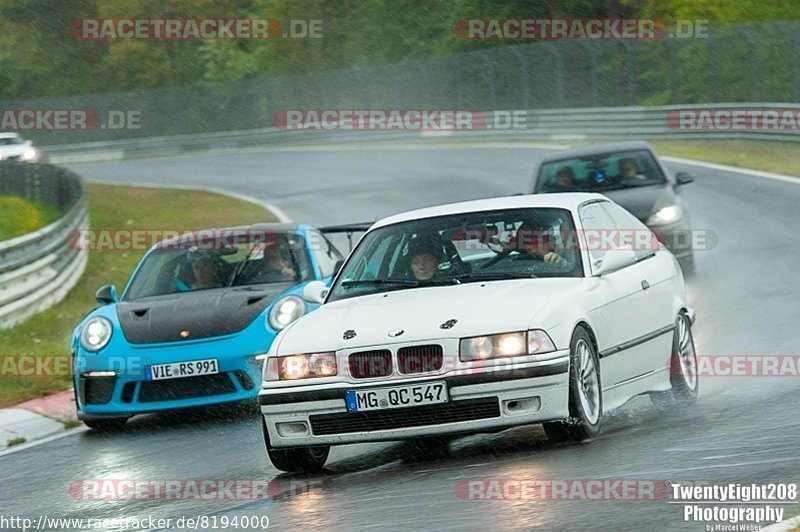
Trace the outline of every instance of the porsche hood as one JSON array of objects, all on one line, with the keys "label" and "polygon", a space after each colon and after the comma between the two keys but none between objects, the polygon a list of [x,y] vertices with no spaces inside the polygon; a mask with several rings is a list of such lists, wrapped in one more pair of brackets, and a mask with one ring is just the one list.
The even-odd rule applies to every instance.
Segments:
[{"label": "porsche hood", "polygon": [[117,306],[118,318],[125,338],[132,344],[175,342],[234,334],[244,329],[284,292],[292,287],[292,283],[282,283],[263,287],[225,288],[182,293],[130,301],[122,301]]}]

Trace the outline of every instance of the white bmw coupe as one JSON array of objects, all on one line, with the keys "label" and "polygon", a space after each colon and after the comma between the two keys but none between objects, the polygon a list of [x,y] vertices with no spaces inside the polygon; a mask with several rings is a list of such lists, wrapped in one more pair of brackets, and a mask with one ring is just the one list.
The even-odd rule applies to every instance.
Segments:
[{"label": "white bmw coupe", "polygon": [[661,409],[694,402],[698,392],[697,364],[691,330],[695,315],[685,300],[684,280],[676,259],[637,218],[602,195],[572,193],[487,199],[421,209],[383,219],[369,229],[346,260],[329,290],[322,282],[309,282],[302,295],[309,301],[324,302],[320,309],[294,322],[276,338],[265,361],[259,398],[268,457],[282,471],[311,471],[323,468],[331,445],[412,438],[424,448],[445,444],[453,434],[494,431],[517,425],[543,423],[549,438],[581,441],[599,434],[603,414],[642,394],[649,394]]}]

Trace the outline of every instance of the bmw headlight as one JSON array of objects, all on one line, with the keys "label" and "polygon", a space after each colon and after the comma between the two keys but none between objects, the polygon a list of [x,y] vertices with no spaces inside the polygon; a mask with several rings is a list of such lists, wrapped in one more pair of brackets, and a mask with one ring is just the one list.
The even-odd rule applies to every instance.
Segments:
[{"label": "bmw headlight", "polygon": [[329,377],[338,375],[338,367],[335,352],[318,353],[291,355],[268,358],[264,373],[265,380],[269,381],[282,380],[295,380],[308,378]]},{"label": "bmw headlight", "polygon": [[86,350],[92,352],[98,351],[107,345],[112,335],[113,329],[111,323],[108,319],[101,317],[94,317],[85,324],[81,332],[80,338],[82,347]]},{"label": "bmw headlight", "polygon": [[663,225],[675,222],[681,218],[682,214],[681,208],[678,205],[675,204],[671,205],[665,206],[660,209],[648,219],[648,225]]},{"label": "bmw headlight", "polygon": [[460,340],[460,360],[465,362],[485,360],[489,359],[521,356],[544,353],[555,351],[555,347],[552,341],[545,331],[539,330],[515,332],[466,338]]},{"label": "bmw headlight", "polygon": [[278,300],[273,306],[268,315],[268,322],[271,327],[276,330],[281,330],[305,314],[307,309],[304,301],[300,298],[296,296],[290,295]]}]

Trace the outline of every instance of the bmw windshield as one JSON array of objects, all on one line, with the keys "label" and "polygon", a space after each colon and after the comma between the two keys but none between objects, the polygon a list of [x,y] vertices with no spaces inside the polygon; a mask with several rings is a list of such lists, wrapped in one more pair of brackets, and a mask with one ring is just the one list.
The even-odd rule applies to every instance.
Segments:
[{"label": "bmw windshield", "polygon": [[576,246],[567,245],[563,235],[574,235],[574,226],[569,212],[561,209],[529,208],[465,213],[407,221],[378,228],[366,234],[338,277],[328,301],[375,293],[427,286],[450,285],[481,281],[546,277],[574,277],[583,275],[580,256]]}]

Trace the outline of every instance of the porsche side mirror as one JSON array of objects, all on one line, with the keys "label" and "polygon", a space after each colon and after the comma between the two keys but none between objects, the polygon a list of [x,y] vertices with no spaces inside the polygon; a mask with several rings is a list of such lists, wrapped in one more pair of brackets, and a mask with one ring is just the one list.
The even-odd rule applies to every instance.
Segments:
[{"label": "porsche side mirror", "polygon": [[594,264],[595,276],[602,276],[613,272],[633,264],[637,261],[633,249],[629,246],[623,246],[621,247],[607,250],[602,259],[597,260]]},{"label": "porsche side mirror", "polygon": [[315,280],[310,282],[303,288],[302,297],[306,302],[321,304],[327,295],[328,289],[327,285],[323,281]]},{"label": "porsche side mirror", "polygon": [[676,181],[677,185],[685,185],[691,183],[695,180],[695,176],[687,172],[678,172],[675,176]]},{"label": "porsche side mirror", "polygon": [[98,302],[105,305],[111,304],[117,302],[117,293],[115,285],[111,284],[103,286],[96,291],[95,297]]}]

